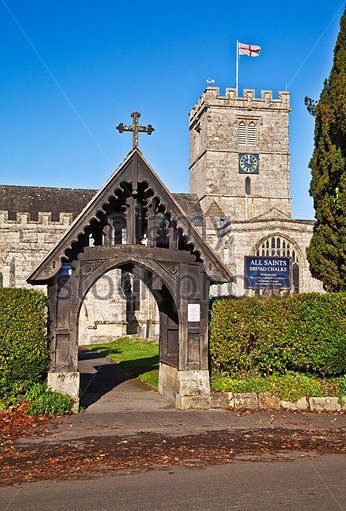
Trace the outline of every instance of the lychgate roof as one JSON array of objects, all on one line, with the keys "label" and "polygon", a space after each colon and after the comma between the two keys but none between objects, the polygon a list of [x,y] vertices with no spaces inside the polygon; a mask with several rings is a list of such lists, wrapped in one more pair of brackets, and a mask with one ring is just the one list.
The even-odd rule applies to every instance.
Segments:
[{"label": "lychgate roof", "polygon": [[196,215],[194,219],[192,204],[194,202],[193,198],[184,195],[180,196],[181,202],[189,203],[189,219],[176,199],[169,191],[144,158],[141,152],[136,147],[127,156],[123,162],[103,186],[91,199],[71,225],[61,239],[28,278],[28,283],[44,283],[54,277],[60,270],[63,261],[71,247],[85,231],[90,224],[103,210],[115,192],[116,188],[125,182],[132,182],[136,188],[137,183],[144,182],[152,189],[155,196],[159,198],[174,219],[178,227],[188,239],[188,243],[200,254],[204,269],[213,284],[235,280],[219,258],[200,236],[193,224],[200,226],[203,218],[198,218],[198,208],[194,204]]}]

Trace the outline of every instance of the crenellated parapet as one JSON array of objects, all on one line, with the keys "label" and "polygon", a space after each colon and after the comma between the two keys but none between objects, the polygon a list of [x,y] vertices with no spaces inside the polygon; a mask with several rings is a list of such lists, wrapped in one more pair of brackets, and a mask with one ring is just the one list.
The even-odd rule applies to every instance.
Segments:
[{"label": "crenellated parapet", "polygon": [[190,112],[190,127],[195,123],[206,107],[234,108],[238,110],[250,111],[281,110],[286,112],[290,112],[290,93],[287,91],[278,91],[278,98],[273,98],[273,90],[262,90],[260,96],[256,98],[256,91],[253,89],[243,89],[243,96],[237,96],[235,88],[226,88],[225,95],[220,95],[220,87],[208,87],[204,92]]},{"label": "crenellated parapet", "polygon": [[9,211],[4,210],[0,210],[0,229],[10,227],[15,227],[26,226],[29,228],[38,228],[41,224],[41,226],[50,227],[48,226],[66,228],[72,223],[73,219],[73,214],[63,212],[59,213],[59,220],[57,221],[52,220],[52,212],[38,212],[37,220],[32,219],[30,212],[16,212],[16,219],[9,219],[10,216]]},{"label": "crenellated parapet", "polygon": [[73,213],[60,212],[58,220],[52,220],[52,216],[51,212],[39,212],[35,215],[25,212],[16,212],[15,219],[11,219],[15,216],[6,210],[0,210],[0,233],[2,245],[7,249],[19,251],[26,250],[46,250],[54,245],[61,237],[73,220]]}]

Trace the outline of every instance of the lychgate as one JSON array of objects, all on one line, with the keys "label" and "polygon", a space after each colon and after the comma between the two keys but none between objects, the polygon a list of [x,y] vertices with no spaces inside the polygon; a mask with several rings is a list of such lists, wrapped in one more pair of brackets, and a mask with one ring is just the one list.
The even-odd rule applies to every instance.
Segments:
[{"label": "lychgate", "polygon": [[71,225],[65,234],[28,279],[29,284],[44,284],[48,286],[51,361],[48,381],[51,388],[71,394],[78,404],[79,390],[78,355],[78,322],[81,305],[87,292],[99,278],[111,269],[118,268],[137,275],[144,281],[155,297],[160,315],[160,349],[159,392],[180,408],[209,406],[210,396],[208,361],[208,300],[210,283],[226,283],[233,279],[231,274],[202,238],[169,191],[144,159],[142,153],[135,147],[120,166]]}]

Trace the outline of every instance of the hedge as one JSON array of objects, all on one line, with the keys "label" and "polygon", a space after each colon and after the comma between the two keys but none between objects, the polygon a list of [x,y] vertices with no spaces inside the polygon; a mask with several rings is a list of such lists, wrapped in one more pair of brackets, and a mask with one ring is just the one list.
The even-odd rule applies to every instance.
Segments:
[{"label": "hedge", "polygon": [[47,299],[43,294],[32,290],[20,289],[0,288],[0,397],[20,391],[25,382],[37,382],[42,381],[48,364],[48,354],[46,328],[47,318]]},{"label": "hedge", "polygon": [[210,330],[210,343],[211,365],[213,371],[238,376],[250,373],[261,375],[268,375],[274,373],[283,374],[288,371],[296,371],[324,377],[344,375],[346,371],[346,292],[322,294],[317,293],[301,294],[285,297],[272,297],[230,298],[217,300],[213,302]]}]

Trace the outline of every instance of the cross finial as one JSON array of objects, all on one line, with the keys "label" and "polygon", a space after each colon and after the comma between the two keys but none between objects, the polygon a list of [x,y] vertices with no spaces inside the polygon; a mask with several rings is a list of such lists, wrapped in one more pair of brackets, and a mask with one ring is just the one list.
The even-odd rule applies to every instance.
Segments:
[{"label": "cross finial", "polygon": [[133,148],[138,148],[138,136],[139,132],[145,132],[149,135],[154,131],[154,127],[150,124],[149,123],[147,127],[138,125],[138,120],[141,115],[139,112],[133,112],[132,111],[131,116],[133,119],[133,124],[131,125],[125,125],[121,123],[115,128],[121,133],[125,131],[132,131],[133,133]]}]

